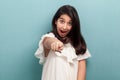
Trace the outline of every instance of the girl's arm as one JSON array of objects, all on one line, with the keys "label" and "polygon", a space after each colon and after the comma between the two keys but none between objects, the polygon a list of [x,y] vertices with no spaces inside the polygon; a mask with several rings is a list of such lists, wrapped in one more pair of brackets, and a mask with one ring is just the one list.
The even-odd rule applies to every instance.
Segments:
[{"label": "girl's arm", "polygon": [[[60,52],[63,48],[63,43],[59,40],[56,38],[49,37],[45,37],[44,41],[43,39],[43,44],[45,51],[48,50],[52,49],[51,50]],[[46,56],[49,52],[50,51],[48,51],[47,52]]]},{"label": "girl's arm", "polygon": [[78,61],[78,71],[77,80],[86,80],[86,60],[82,60]]}]

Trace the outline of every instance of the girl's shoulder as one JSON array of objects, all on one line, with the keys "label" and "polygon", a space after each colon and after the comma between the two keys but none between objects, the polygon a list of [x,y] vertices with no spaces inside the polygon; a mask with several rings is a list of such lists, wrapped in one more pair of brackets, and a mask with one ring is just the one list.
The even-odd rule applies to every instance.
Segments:
[{"label": "girl's shoulder", "polygon": [[47,33],[41,36],[44,37],[55,37],[54,33],[50,32]]}]

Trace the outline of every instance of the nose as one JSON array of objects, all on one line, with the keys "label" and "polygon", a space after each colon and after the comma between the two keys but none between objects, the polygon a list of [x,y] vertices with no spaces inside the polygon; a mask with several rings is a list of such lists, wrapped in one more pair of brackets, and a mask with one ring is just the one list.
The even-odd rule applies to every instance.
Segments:
[{"label": "nose", "polygon": [[67,24],[64,24],[63,29],[67,29]]}]

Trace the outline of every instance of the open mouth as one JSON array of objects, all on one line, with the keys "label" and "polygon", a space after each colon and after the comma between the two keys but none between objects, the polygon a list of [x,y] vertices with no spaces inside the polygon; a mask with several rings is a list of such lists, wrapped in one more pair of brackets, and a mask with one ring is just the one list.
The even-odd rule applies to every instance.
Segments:
[{"label": "open mouth", "polygon": [[60,30],[62,34],[63,33],[67,33],[67,31],[64,31]]},{"label": "open mouth", "polygon": [[66,36],[67,32],[67,31],[60,30],[60,34],[62,38],[63,37]]}]

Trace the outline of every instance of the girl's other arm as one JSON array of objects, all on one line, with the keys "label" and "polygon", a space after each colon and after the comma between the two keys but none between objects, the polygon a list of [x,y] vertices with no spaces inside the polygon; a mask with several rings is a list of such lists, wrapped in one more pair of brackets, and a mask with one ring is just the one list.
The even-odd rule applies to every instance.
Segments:
[{"label": "girl's other arm", "polygon": [[77,80],[86,80],[86,60],[82,60],[78,61],[78,71]]}]

